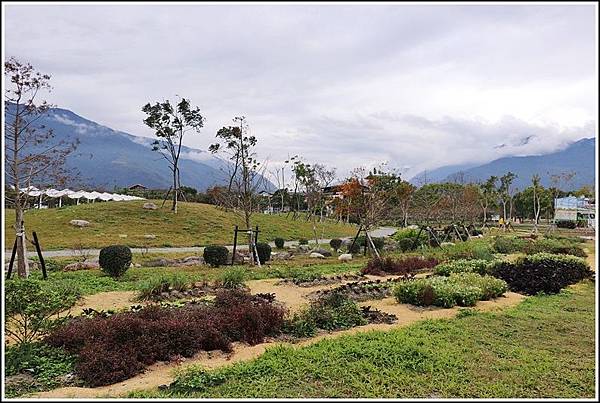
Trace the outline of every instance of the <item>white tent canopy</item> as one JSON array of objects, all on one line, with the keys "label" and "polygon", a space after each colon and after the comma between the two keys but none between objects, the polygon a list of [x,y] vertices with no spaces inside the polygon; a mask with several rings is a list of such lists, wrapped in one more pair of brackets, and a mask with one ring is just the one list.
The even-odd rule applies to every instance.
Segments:
[{"label": "white tent canopy", "polygon": [[32,186],[27,188],[21,188],[21,192],[33,197],[46,196],[50,198],[61,198],[65,196],[71,199],[79,199],[84,198],[88,200],[115,201],[121,201],[142,200],[145,198],[127,195],[108,193],[107,192],[101,193],[96,191],[88,192],[83,190],[75,191],[68,189],[59,190],[53,189],[40,190]]}]

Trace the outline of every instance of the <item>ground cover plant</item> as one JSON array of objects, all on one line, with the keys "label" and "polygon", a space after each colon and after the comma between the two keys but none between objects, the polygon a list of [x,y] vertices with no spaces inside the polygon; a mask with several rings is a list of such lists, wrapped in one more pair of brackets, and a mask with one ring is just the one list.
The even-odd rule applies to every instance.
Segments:
[{"label": "ground cover plant", "polygon": [[387,275],[407,275],[416,273],[420,271],[433,268],[439,263],[437,259],[433,258],[423,258],[415,256],[411,256],[399,259],[395,259],[389,256],[382,258],[374,258],[368,261],[367,265],[361,270],[361,274],[366,275],[376,275],[380,276]]},{"label": "ground cover plant", "polygon": [[49,346],[60,347],[77,356],[75,370],[78,376],[91,386],[107,385],[130,378],[156,361],[167,361],[177,356],[189,357],[201,350],[214,350],[231,351],[231,341],[241,341],[254,344],[262,342],[266,336],[278,333],[283,324],[285,309],[268,300],[239,291],[218,292],[213,305],[188,304],[180,308],[150,306],[135,312],[118,313],[107,317],[99,316],[74,318],[48,335],[44,340]]},{"label": "ground cover plant", "polygon": [[409,280],[413,276],[406,276],[399,278],[389,278],[383,281],[378,279],[369,281],[357,281],[348,283],[331,289],[317,290],[308,297],[313,297],[318,298],[336,293],[342,294],[348,297],[354,301],[364,301],[382,299],[390,296],[394,285],[399,282]]},{"label": "ground cover plant", "polygon": [[[161,209],[162,200],[143,200],[137,201],[81,204],[77,206],[65,206],[61,208],[27,210],[25,214],[28,229],[36,231],[44,250],[72,248],[77,244],[87,248],[100,248],[110,244],[121,243],[131,247],[205,246],[211,244],[227,245],[232,243],[232,232],[236,224],[243,228],[243,221],[233,213],[209,204],[178,202],[178,214],[172,214],[168,205]],[[261,241],[273,241],[277,236],[289,240],[297,240],[312,233],[312,224],[306,221],[306,216],[301,213],[297,219],[286,218],[286,214],[258,214],[253,219],[254,225],[259,225]],[[356,226],[325,219],[319,226],[323,230],[323,238],[346,237],[356,233]],[[5,249],[10,249],[14,241],[14,210],[5,208]],[[68,224],[72,219],[82,219],[91,222],[88,227],[78,228]],[[153,202],[160,207],[155,210],[146,210],[141,207],[145,202]],[[156,238],[146,238],[145,234],[155,234]],[[128,235],[124,239],[118,235]]]},{"label": "ground cover plant", "polygon": [[582,258],[587,256],[581,245],[584,240],[580,238],[562,236],[558,235],[550,236],[540,237],[535,239],[531,238],[526,239],[517,237],[513,237],[499,236],[494,239],[493,246],[494,250],[498,253],[506,254],[522,252],[528,254],[545,253],[574,255]]},{"label": "ground cover plant", "polygon": [[183,291],[187,288],[188,284],[185,277],[183,275],[176,273],[165,274],[161,273],[155,277],[152,277],[143,282],[139,288],[138,299],[145,300],[155,299],[161,296],[161,294],[174,290],[179,291]]},{"label": "ground cover plant", "polygon": [[448,276],[453,273],[476,273],[482,275],[488,274],[491,262],[487,260],[475,259],[468,260],[464,259],[460,259],[439,264],[434,267],[434,274],[441,276]]},{"label": "ground cover plant", "polygon": [[593,278],[594,273],[584,259],[572,256],[541,253],[536,255],[519,257],[515,262],[508,262],[504,261],[493,264],[490,269],[491,274],[507,282],[511,290],[531,295],[541,292],[548,293],[556,293],[567,286],[588,278]]},{"label": "ground cover plant", "polygon": [[211,398],[399,398],[548,398],[593,398],[595,394],[595,293],[593,283],[582,283],[558,294],[530,297],[516,307],[499,312],[483,313],[472,310],[460,319],[427,320],[408,327],[387,331],[368,332],[326,340],[301,348],[282,346],[270,348],[258,358],[210,371],[200,367],[191,367],[179,373],[176,380],[168,390],[131,393],[130,397]]},{"label": "ground cover plant", "polygon": [[474,306],[478,300],[486,300],[498,297],[502,295],[508,290],[508,286],[504,281],[491,276],[484,276],[474,273],[452,273],[448,277],[442,276],[437,276],[403,282],[397,285],[393,292],[395,297],[399,303],[406,303],[421,306],[426,306],[433,305],[448,308],[452,307],[456,305],[463,306]]}]

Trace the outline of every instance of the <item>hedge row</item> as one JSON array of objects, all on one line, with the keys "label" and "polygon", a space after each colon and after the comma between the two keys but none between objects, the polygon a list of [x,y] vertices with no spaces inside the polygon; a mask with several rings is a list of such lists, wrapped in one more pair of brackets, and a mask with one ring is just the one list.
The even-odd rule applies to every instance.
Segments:
[{"label": "hedge row", "polygon": [[505,254],[523,252],[527,254],[546,253],[571,255],[581,257],[586,257],[587,255],[581,246],[579,241],[566,238],[543,238],[535,240],[529,240],[516,237],[496,237],[493,244],[494,252]]}]

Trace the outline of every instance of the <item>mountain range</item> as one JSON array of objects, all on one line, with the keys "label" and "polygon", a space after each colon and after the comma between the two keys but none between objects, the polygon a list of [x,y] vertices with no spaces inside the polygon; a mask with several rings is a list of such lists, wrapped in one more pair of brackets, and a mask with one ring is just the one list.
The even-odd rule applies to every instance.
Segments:
[{"label": "mountain range", "polygon": [[[74,183],[70,186],[82,186],[95,189],[109,190],[140,184],[152,189],[168,189],[172,184],[172,174],[167,163],[159,152],[152,150],[152,138],[136,136],[104,126],[80,116],[67,109],[52,108],[35,122],[35,126],[44,127],[53,131],[55,141],[64,140],[70,142],[76,139],[80,142],[76,150],[67,157],[66,164],[68,168],[72,168],[78,172],[78,184]],[[182,185],[193,187],[201,192],[214,185],[225,184],[228,162],[208,152],[183,146],[179,164]],[[273,189],[271,182],[265,181],[266,189]]]},{"label": "mountain range", "polygon": [[565,149],[541,155],[503,157],[484,164],[468,164],[444,166],[430,171],[423,171],[413,177],[410,182],[416,185],[422,185],[426,183],[463,182],[482,182],[494,175],[499,177],[510,171],[517,175],[512,186],[517,189],[523,189],[531,185],[531,177],[535,174],[540,175],[542,186],[553,186],[551,176],[571,172],[575,173],[574,177],[567,183],[563,182],[558,184],[561,189],[566,190],[578,189],[582,186],[587,185],[594,187],[596,170],[595,163],[595,138],[585,138],[569,144]]}]

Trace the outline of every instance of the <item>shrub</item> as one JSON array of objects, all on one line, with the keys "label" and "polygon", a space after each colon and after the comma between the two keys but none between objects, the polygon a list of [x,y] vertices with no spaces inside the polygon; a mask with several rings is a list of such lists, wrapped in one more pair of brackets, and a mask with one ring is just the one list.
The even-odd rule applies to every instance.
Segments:
[{"label": "shrub", "polygon": [[474,273],[454,273],[447,277],[434,277],[422,279],[418,279],[400,283],[394,290],[394,295],[398,302],[422,306],[433,305],[448,308],[452,307],[456,305],[463,306],[474,306],[478,300],[486,300],[500,296],[506,292],[507,286],[504,281],[488,276],[484,276]]},{"label": "shrub", "polygon": [[269,244],[265,243],[257,243],[256,245],[256,249],[258,254],[258,258],[261,264],[263,264],[270,260],[271,254],[271,247]]},{"label": "shrub", "polygon": [[276,248],[281,249],[285,248],[284,247],[285,241],[283,238],[278,237],[277,239],[276,237],[274,241]]},{"label": "shrub", "polygon": [[300,238],[298,242],[300,246],[301,245],[306,245],[308,244],[308,240],[304,238]]},{"label": "shrub", "polygon": [[113,278],[119,278],[124,274],[131,264],[132,258],[132,254],[129,247],[122,245],[113,245],[101,249],[99,255],[99,264],[102,270]]},{"label": "shrub", "polygon": [[487,274],[488,269],[490,262],[486,260],[476,259],[469,260],[463,259],[448,262],[437,265],[434,270],[434,274],[442,276],[448,276],[454,273],[477,273],[481,275]]},{"label": "shrub", "polygon": [[337,238],[333,238],[335,239],[331,239],[329,243],[331,248],[335,251],[338,251],[342,245],[342,240]]},{"label": "shrub", "polygon": [[407,228],[399,230],[393,235],[393,239],[399,242],[400,245],[403,245],[408,248],[402,251],[405,251],[414,249],[412,245],[416,243],[415,248],[423,245],[427,244],[428,240],[428,236],[426,232],[422,231],[419,236],[419,229]]},{"label": "shrub", "polygon": [[345,329],[363,325],[367,323],[359,306],[346,295],[337,292],[325,295],[310,304],[308,308],[296,314],[286,323],[284,331],[297,337],[303,337],[315,335],[316,329],[330,330]]},{"label": "shrub", "polygon": [[555,255],[544,253],[541,253],[530,256],[519,257],[514,263],[508,262],[499,262],[491,266],[491,274],[507,282],[511,290],[524,293],[530,295],[534,295],[540,292],[549,293],[557,293],[563,288],[569,285],[574,284],[586,278],[592,278],[594,274],[584,259],[571,256],[559,255]]},{"label": "shrub", "polygon": [[573,229],[574,229],[577,227],[577,223],[575,221],[563,220],[557,220],[555,223],[558,228]]},{"label": "shrub", "polygon": [[587,255],[581,246],[575,243],[563,240],[545,238],[547,239],[540,239],[528,244],[524,250],[526,254],[548,253],[555,254],[560,254],[571,255],[581,257],[586,257]]},{"label": "shrub", "polygon": [[222,275],[220,281],[221,287],[231,289],[242,288],[244,285],[245,273],[244,269],[240,268],[235,268],[225,271]]},{"label": "shrub", "polygon": [[387,275],[391,274],[400,275],[406,275],[413,274],[417,271],[434,267],[439,263],[437,259],[433,258],[424,258],[411,256],[403,259],[396,260],[390,257],[380,258],[374,258],[368,261],[367,266],[361,270],[361,274],[380,275]]},{"label": "shrub", "polygon": [[448,247],[444,247],[443,254],[447,260],[468,259],[472,259],[493,260],[494,258],[492,247],[485,241],[479,240],[471,240],[464,242],[460,242]]},{"label": "shrub", "polygon": [[72,306],[81,296],[78,289],[73,287],[51,286],[38,280],[17,278],[5,282],[5,307],[6,333],[14,338],[19,345],[29,343],[46,334],[61,323],[64,317],[59,316]]},{"label": "shrub", "polygon": [[227,260],[229,252],[225,246],[211,245],[204,248],[203,257],[205,262],[213,267],[218,267],[227,264]]},{"label": "shrub", "polygon": [[422,244],[414,238],[401,238],[398,242],[398,247],[401,252],[406,252],[414,250]]},{"label": "shrub", "polygon": [[285,309],[265,299],[239,291],[222,291],[217,294],[214,305],[189,304],[181,308],[148,307],[136,312],[118,313],[108,317],[96,316],[90,318],[78,317],[53,331],[44,341],[49,345],[63,348],[69,352],[78,355],[76,373],[91,386],[107,385],[127,379],[139,373],[147,366],[159,361],[165,361],[177,356],[190,357],[200,350],[209,351],[214,350],[231,351],[231,341],[242,341],[252,344],[260,343],[264,337],[277,334],[283,325]]},{"label": "shrub", "polygon": [[514,253],[523,251],[527,244],[527,241],[523,239],[515,237],[495,237],[493,244],[493,248],[497,253],[506,254]]},{"label": "shrub", "polygon": [[184,291],[187,287],[187,282],[185,277],[178,273],[173,273],[169,275],[164,274],[157,277],[152,277],[141,284],[138,290],[138,299],[143,300],[151,299],[151,298],[159,296],[163,293],[171,290]]}]

